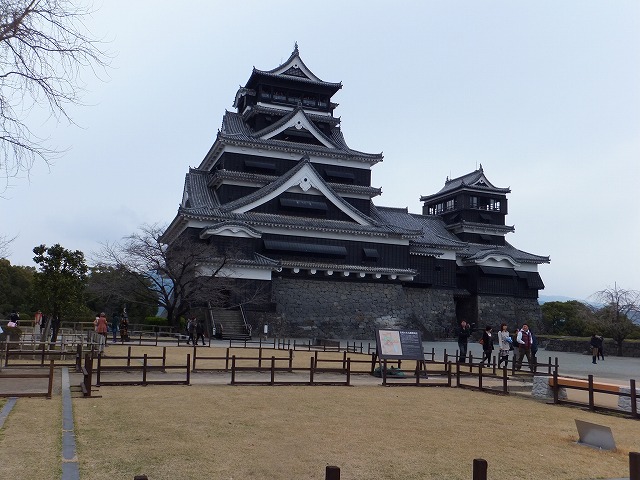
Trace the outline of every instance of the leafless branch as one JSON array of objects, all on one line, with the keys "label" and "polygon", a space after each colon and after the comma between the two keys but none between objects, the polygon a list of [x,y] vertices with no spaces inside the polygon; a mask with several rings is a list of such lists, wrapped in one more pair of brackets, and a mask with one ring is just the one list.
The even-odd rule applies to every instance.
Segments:
[{"label": "leafless branch", "polygon": [[83,21],[92,10],[77,5],[70,0],[0,0],[0,178],[4,178],[6,189],[10,179],[29,171],[38,158],[48,164],[62,151],[47,146],[45,140],[33,132],[26,124],[26,118],[31,110],[37,107],[44,107],[49,114],[57,120],[64,119],[73,123],[66,110],[69,105],[81,103],[81,97],[84,90],[81,74],[88,69],[95,75],[97,70],[106,68],[107,55],[100,49],[100,42],[92,39]]}]

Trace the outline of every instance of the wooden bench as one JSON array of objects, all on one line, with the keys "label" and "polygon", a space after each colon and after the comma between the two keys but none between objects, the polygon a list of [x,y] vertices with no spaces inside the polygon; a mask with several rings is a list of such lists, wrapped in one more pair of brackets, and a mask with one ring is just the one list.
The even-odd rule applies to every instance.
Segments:
[{"label": "wooden bench", "polygon": [[[564,377],[558,377],[558,387],[566,387],[584,390],[589,390],[589,384],[588,380]],[[618,394],[620,391],[620,385],[600,382],[593,382],[593,389],[595,390]],[[553,377],[549,377],[549,386],[554,387],[555,385]]]}]

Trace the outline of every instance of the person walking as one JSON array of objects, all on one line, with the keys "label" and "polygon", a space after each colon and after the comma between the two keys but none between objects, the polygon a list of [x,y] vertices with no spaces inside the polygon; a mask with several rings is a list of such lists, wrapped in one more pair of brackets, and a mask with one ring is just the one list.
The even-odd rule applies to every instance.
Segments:
[{"label": "person walking", "polygon": [[195,346],[197,342],[196,341],[196,321],[195,317],[193,317],[188,320],[187,326],[187,330],[188,336],[187,344],[188,346],[191,342]]},{"label": "person walking", "polygon": [[509,353],[513,348],[513,342],[508,330],[507,323],[502,323],[500,327],[500,331],[498,333],[498,344],[499,350],[498,369],[504,361],[505,367],[508,367]]},{"label": "person walking", "polygon": [[201,321],[194,319],[196,323],[195,330],[196,328],[196,337],[194,345],[197,345],[199,339],[202,339],[202,345],[204,346],[206,345],[204,335],[205,330],[204,323]]},{"label": "person walking", "polygon": [[462,320],[456,332],[458,340],[459,352],[458,363],[465,363],[466,359],[468,344],[468,340],[471,333],[471,328],[464,319]]},{"label": "person walking", "polygon": [[522,329],[518,333],[516,340],[517,341],[519,354],[516,369],[521,370],[523,360],[526,355],[529,367],[529,368],[532,373],[535,373],[535,366],[533,362],[531,350],[533,341],[532,340],[532,335],[527,324],[523,324]]},{"label": "person walking", "polygon": [[591,338],[590,342],[590,346],[592,351],[592,362],[593,364],[597,364],[597,359],[599,347],[599,341],[597,335],[594,333]]},{"label": "person walking", "polygon": [[492,326],[486,326],[484,332],[483,332],[481,341],[483,349],[483,357],[481,363],[484,363],[486,359],[487,366],[491,366],[491,357],[493,349],[494,349],[492,333]]},{"label": "person walking", "polygon": [[597,359],[600,360],[600,359],[604,361],[604,340],[603,336],[599,335],[597,335],[598,341],[598,350]]}]

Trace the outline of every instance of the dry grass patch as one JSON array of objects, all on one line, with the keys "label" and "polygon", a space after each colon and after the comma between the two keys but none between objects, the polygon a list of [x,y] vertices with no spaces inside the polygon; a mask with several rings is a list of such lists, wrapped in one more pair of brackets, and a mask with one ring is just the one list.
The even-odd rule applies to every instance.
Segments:
[{"label": "dry grass patch", "polygon": [[51,400],[39,398],[19,398],[0,431],[0,450],[2,457],[0,471],[0,478],[13,479],[45,479],[60,478],[61,473],[62,423],[62,406],[61,397],[55,397]]},{"label": "dry grass patch", "polygon": [[[525,458],[531,468],[519,470],[518,479],[579,479],[628,475],[628,451],[640,451],[640,423],[527,400],[445,388],[319,387],[236,387],[203,385],[187,387],[114,387],[101,389],[102,399],[73,400],[82,479],[129,479],[138,473],[146,473],[151,480],[183,478],[196,479],[323,479],[325,464],[340,465],[344,480],[375,479],[470,479],[473,458],[487,458],[491,478],[513,477],[516,458]],[[618,452],[601,452],[576,445],[575,418],[611,426],[619,448]]]}]

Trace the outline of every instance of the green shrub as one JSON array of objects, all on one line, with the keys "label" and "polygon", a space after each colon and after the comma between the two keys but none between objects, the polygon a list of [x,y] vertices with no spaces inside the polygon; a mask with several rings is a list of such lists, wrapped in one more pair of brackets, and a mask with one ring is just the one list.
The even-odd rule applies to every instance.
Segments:
[{"label": "green shrub", "polygon": [[144,322],[145,325],[156,326],[168,326],[168,321],[166,318],[154,316],[149,316],[151,317],[145,317]]}]

